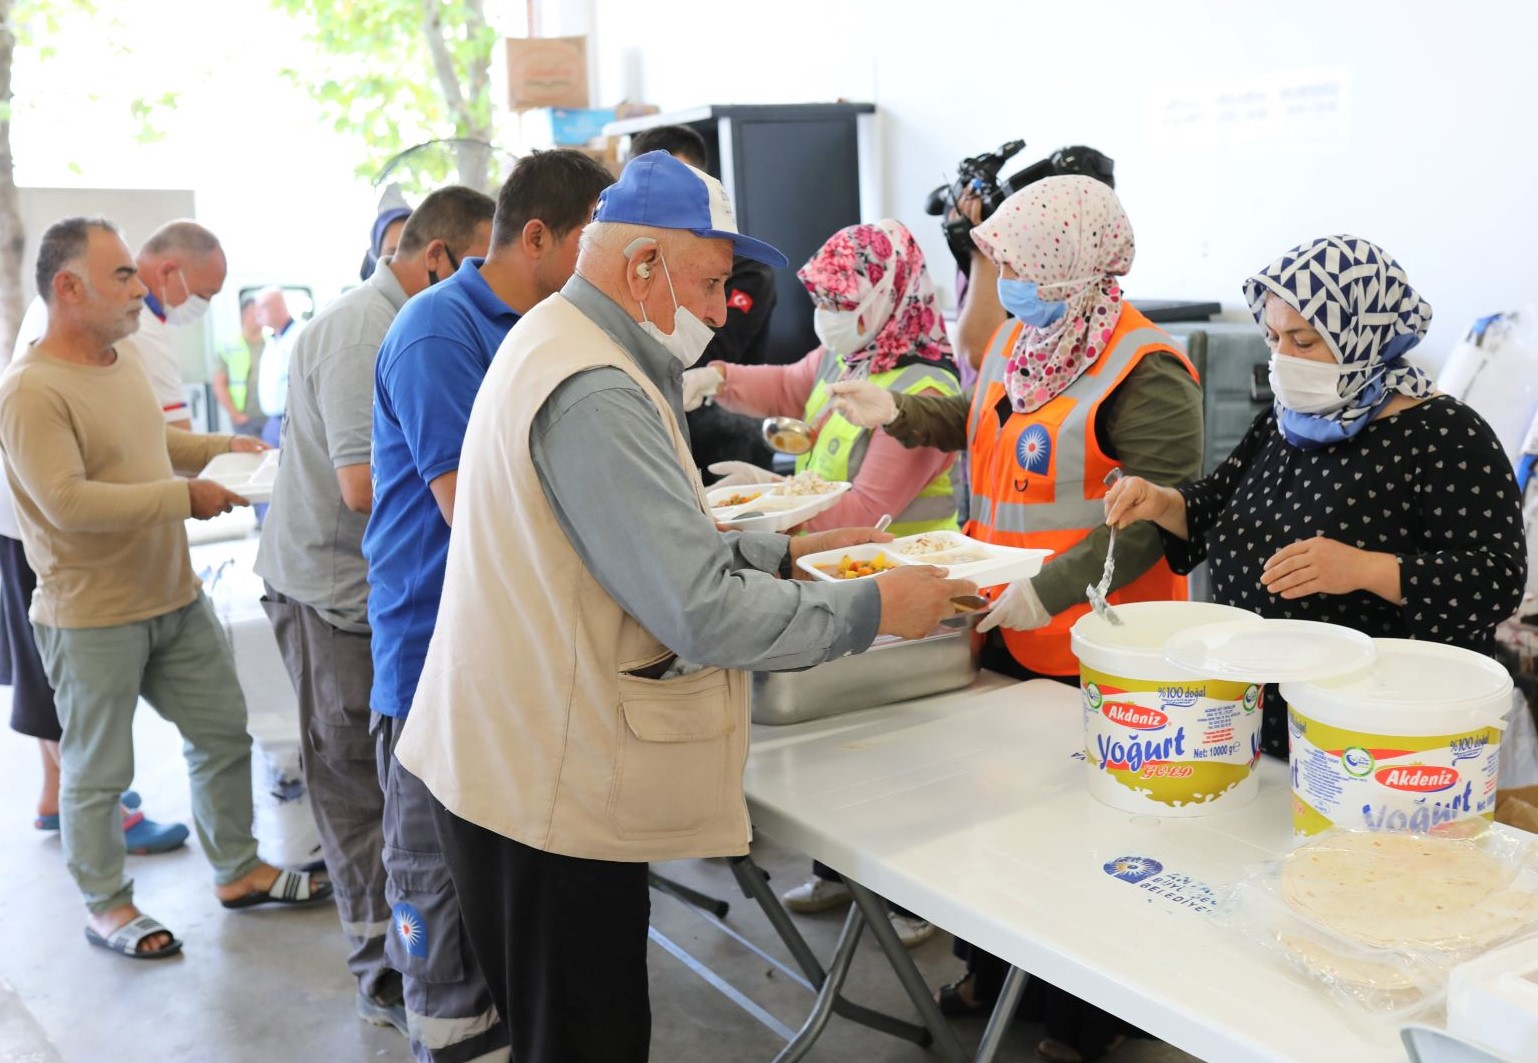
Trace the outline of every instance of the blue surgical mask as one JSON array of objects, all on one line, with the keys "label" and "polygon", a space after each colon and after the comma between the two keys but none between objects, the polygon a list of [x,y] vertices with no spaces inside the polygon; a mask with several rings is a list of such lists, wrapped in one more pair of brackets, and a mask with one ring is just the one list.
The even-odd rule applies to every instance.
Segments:
[{"label": "blue surgical mask", "polygon": [[1037,283],[1016,279],[1008,279],[1001,276],[998,281],[998,297],[1003,307],[1015,317],[1024,323],[1039,328],[1043,328],[1058,320],[1066,311],[1066,301],[1047,301],[1040,298]]}]

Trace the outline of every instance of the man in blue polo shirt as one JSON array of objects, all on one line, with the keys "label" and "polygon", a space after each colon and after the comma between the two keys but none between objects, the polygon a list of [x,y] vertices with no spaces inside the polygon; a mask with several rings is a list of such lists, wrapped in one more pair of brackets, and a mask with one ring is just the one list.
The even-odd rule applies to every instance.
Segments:
[{"label": "man in blue polo shirt", "polygon": [[500,344],[522,314],[563,286],[574,270],[580,231],[591,216],[599,193],[615,180],[600,164],[576,151],[558,150],[531,154],[518,162],[499,192],[490,251],[485,259],[468,258],[404,306],[383,341],[376,361],[372,468],[374,507],[362,542],[371,584],[367,610],[373,635],[374,678],[371,697],[381,786],[384,790],[384,858],[393,926],[385,947],[392,964],[401,972],[413,1052],[416,1060],[449,1063],[505,1057],[509,1040],[475,960],[461,939],[458,906],[435,834],[427,789],[394,760],[395,740],[410,708],[437,615],[446,562],[461,447],[475,396]]}]

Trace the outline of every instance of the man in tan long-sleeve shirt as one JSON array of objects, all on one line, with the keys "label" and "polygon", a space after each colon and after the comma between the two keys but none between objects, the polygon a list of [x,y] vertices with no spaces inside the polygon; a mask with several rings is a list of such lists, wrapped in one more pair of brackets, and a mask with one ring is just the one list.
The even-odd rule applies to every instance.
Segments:
[{"label": "man in tan long-sleeve shirt", "polygon": [[225,436],[199,436],[166,427],[145,372],[129,346],[114,346],[136,328],[144,294],[133,257],[114,226],[103,219],[69,218],[49,227],[38,248],[38,289],[49,306],[49,325],[41,340],[19,355],[0,379],[0,440],[28,561],[39,577],[30,612],[61,720],[61,827],[67,863],[88,903],[88,941],[135,959],[161,958],[182,946],[164,926],[137,911],[124,869],[124,842],[118,819],[118,797],[133,774],[132,717],[141,694],[184,735],[198,837],[215,870],[215,892],[227,908],[324,899],[330,887],[260,863],[251,830],[250,747],[245,708],[227,644],[191,570],[183,521],[209,518],[245,501],[212,481],[178,479],[174,469],[197,470],[217,453],[262,445]]}]

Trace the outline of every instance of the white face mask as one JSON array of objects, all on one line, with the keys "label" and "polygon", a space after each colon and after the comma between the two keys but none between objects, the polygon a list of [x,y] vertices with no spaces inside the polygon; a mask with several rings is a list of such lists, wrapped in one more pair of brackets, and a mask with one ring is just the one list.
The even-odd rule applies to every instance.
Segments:
[{"label": "white face mask", "polygon": [[875,336],[872,332],[862,332],[859,327],[860,311],[831,310],[818,307],[814,309],[814,330],[819,340],[825,347],[841,357],[847,357],[865,348]]},{"label": "white face mask", "polygon": [[679,305],[671,281],[670,272],[659,250],[659,257],[675,308],[673,333],[663,334],[658,326],[647,318],[644,302],[640,303],[643,317],[640,327],[666,349],[686,368],[693,366],[699,359],[715,336],[714,330],[689,310]]},{"label": "white face mask", "polygon": [[184,272],[178,269],[184,288],[188,293],[188,298],[176,307],[164,306],[166,325],[177,327],[191,325],[202,319],[209,309],[210,300],[190,292]]},{"label": "white face mask", "polygon": [[1346,406],[1350,400],[1339,395],[1339,383],[1346,369],[1333,361],[1324,362],[1273,353],[1269,365],[1269,383],[1278,402],[1285,408],[1304,414],[1321,414],[1333,412]]},{"label": "white face mask", "polygon": [[[861,351],[868,346],[886,323],[884,319],[878,319],[874,309],[882,293],[877,289],[869,293],[854,311],[814,307],[814,330],[820,342],[827,348],[843,358]],[[865,323],[864,330],[859,326],[862,319]]]}]

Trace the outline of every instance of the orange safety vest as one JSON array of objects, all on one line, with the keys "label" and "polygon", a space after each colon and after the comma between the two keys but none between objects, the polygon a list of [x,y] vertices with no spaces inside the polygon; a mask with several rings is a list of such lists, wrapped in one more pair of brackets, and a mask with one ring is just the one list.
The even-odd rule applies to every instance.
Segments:
[{"label": "orange safety vest", "polygon": [[[980,540],[1016,547],[1049,548],[1062,555],[1104,521],[1105,477],[1118,462],[1100,448],[1095,425],[1103,403],[1145,356],[1162,352],[1176,357],[1195,378],[1196,371],[1163,331],[1125,303],[1107,349],[1071,386],[1043,406],[1027,414],[1013,412],[1004,383],[1008,360],[1022,325],[1007,319],[993,334],[984,357],[969,416],[970,516],[965,533]],[[1041,675],[1075,675],[1079,667],[1070,647],[1070,627],[1090,606],[1082,602],[1054,616],[1048,625],[1030,632],[999,628],[1011,655],[1023,666]],[[1185,600],[1187,583],[1162,558],[1138,578],[1107,596],[1112,604],[1153,600]]]}]

